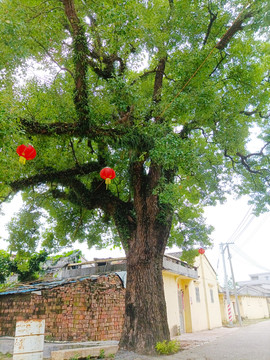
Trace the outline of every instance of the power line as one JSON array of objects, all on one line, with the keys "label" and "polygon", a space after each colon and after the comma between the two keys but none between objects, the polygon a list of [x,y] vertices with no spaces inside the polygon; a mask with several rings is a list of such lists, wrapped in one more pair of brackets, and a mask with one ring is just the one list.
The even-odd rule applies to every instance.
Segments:
[{"label": "power line", "polygon": [[237,240],[248,227],[254,219],[255,217],[252,213],[251,215],[252,209],[253,211],[254,206],[250,206],[244,217],[239,224],[236,229],[230,237],[228,241],[229,242],[233,242]]},{"label": "power line", "polygon": [[262,226],[263,222],[264,224],[266,220],[270,217],[270,213],[266,214],[263,214],[266,216],[262,217],[262,218],[260,222],[250,235],[242,241],[239,242],[238,245],[246,245],[249,241],[253,239],[254,235],[254,234],[258,233],[258,231]]},{"label": "power line", "polygon": [[244,260],[250,264],[255,265],[256,267],[268,272],[270,272],[270,269],[263,266],[258,263],[253,259],[245,253],[235,244],[234,243],[233,249],[237,254],[241,256]]}]

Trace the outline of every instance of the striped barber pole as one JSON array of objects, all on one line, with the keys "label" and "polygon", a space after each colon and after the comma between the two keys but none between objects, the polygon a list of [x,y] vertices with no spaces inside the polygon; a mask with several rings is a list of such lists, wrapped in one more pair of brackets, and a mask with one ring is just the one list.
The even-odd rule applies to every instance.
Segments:
[{"label": "striped barber pole", "polygon": [[231,307],[231,303],[228,303],[227,306],[228,314],[229,322],[232,322],[232,314]]}]

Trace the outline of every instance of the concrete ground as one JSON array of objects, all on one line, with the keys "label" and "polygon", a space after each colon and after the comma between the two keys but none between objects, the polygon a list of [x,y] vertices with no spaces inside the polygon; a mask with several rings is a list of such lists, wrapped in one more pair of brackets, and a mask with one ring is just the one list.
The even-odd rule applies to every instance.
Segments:
[{"label": "concrete ground", "polygon": [[[211,342],[221,337],[232,334],[240,328],[237,327],[222,327],[211,330],[207,330],[198,332],[190,333],[185,333],[181,335],[173,338],[180,341],[181,347],[184,350],[188,350]],[[155,357],[139,355],[131,352],[119,351],[116,355],[115,360],[157,360],[168,359],[166,360],[182,359],[182,351],[177,354],[169,356],[161,356]]]},{"label": "concrete ground", "polygon": [[[218,359],[253,360],[270,360],[270,321],[268,320],[242,328],[236,327],[223,327],[215,329],[192,333],[183,334],[175,338],[180,341],[182,350],[177,354],[169,356],[157,356],[153,357],[140,355],[130,352],[120,351],[115,355],[115,360],[186,360],[220,360]],[[57,342],[45,342],[44,349],[44,359],[49,359],[51,351],[79,347],[100,346],[109,344],[114,346],[118,341],[106,341],[104,342],[87,342],[79,343]],[[8,337],[0,337],[0,354],[12,353],[13,349],[14,338]],[[244,352],[244,357],[239,352],[239,357],[234,357],[237,351]],[[253,355],[261,353],[260,358]]]},{"label": "concrete ground", "polygon": [[[46,359],[50,359],[51,357],[51,352],[54,351],[60,350],[80,348],[87,347],[93,347],[109,345],[117,345],[119,341],[99,341],[79,342],[75,343],[73,342],[49,342],[45,341],[44,345],[44,349],[43,358]],[[14,342],[14,338],[12,337],[0,337],[0,354],[12,354],[13,352]],[[1,356],[0,359],[1,360]]]},{"label": "concrete ground", "polygon": [[[227,328],[224,327],[220,328],[193,333],[187,333],[175,338],[175,339],[179,340],[183,349],[189,349],[207,343],[225,335],[229,334],[237,330],[239,328]],[[50,359],[51,351],[55,351],[65,349],[69,349],[81,347],[99,346],[106,345],[115,345],[119,342],[115,341],[106,341],[92,342],[94,341],[76,343],[68,342],[48,342],[46,341],[44,345],[44,359]],[[14,337],[0,337],[0,353],[6,354],[13,352],[14,341]],[[116,354],[115,360],[123,360],[152,359],[156,359],[156,358],[145,356],[123,351],[121,351]],[[167,356],[166,359],[169,360],[170,357]],[[161,359],[160,355],[157,359]]]},{"label": "concrete ground", "polygon": [[184,349],[176,354],[168,356],[156,356],[152,357],[148,356],[140,356],[134,353],[122,352],[118,352],[114,360],[270,360],[270,320],[260,322],[245,327],[221,328],[189,334],[184,334],[179,337],[178,338]]}]

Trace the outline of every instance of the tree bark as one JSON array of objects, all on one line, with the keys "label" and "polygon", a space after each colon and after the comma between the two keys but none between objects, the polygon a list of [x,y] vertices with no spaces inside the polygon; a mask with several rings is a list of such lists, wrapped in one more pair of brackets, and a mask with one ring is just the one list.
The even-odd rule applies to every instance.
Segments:
[{"label": "tree bark", "polygon": [[127,260],[127,280],[125,314],[125,321],[120,344],[120,348],[143,354],[153,354],[155,351],[155,346],[158,341],[169,340],[170,336],[167,320],[167,316],[162,274],[163,258],[171,226],[172,213],[169,209],[163,208],[158,201],[158,196],[153,194],[153,190],[160,176],[159,169],[155,167],[150,168],[148,176],[143,174],[143,165],[138,163],[135,172],[136,183],[134,185],[134,206],[136,214],[136,227],[128,243]]},{"label": "tree bark", "polygon": [[[142,261],[139,254],[133,251],[129,251],[127,257],[127,285],[126,292],[125,321],[120,344],[120,348],[126,349],[132,351],[143,354],[153,354],[155,351],[155,346],[158,341],[169,340],[170,336],[167,320],[166,306],[163,285],[162,272],[163,254],[156,254],[156,256],[147,255]],[[141,250],[145,251],[143,244]],[[139,243],[144,243],[143,238]]]}]

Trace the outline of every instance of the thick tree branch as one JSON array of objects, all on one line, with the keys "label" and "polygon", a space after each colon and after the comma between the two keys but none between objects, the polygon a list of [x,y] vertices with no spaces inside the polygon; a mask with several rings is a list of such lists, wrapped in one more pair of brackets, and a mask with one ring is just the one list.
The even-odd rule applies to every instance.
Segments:
[{"label": "thick tree branch", "polygon": [[[62,180],[62,184],[70,189],[70,193],[64,193],[58,189],[52,190],[52,194],[55,198],[67,200],[88,210],[101,209],[106,214],[110,216],[114,219],[116,225],[120,232],[126,228],[129,229],[130,234],[134,229],[136,222],[136,220],[133,215],[133,204],[130,202],[125,202],[114,195],[106,188],[104,181],[94,181],[90,190],[78,179],[74,177],[69,177]],[[127,234],[122,238],[128,241],[126,238]],[[126,242],[122,245],[126,247]]]},{"label": "thick tree branch", "polygon": [[158,65],[156,69],[156,73],[154,85],[153,97],[153,101],[155,102],[159,102],[161,98],[161,94],[163,79],[164,74],[165,70],[166,62],[166,57],[164,57],[160,59]]},{"label": "thick tree branch", "polygon": [[169,4],[171,11],[174,10],[174,0],[169,0]]},{"label": "thick tree branch", "polygon": [[[60,135],[81,136],[81,128],[80,123],[76,122],[72,123],[68,123],[58,122],[46,124],[41,124],[37,121],[25,119],[19,119],[22,125],[27,133],[33,135],[45,135],[49,136]],[[95,127],[93,126],[85,131],[82,136],[86,136],[91,139],[94,139],[101,136],[106,136],[110,137],[114,139],[118,138],[126,133],[125,129],[122,128],[116,129],[109,127]]]},{"label": "thick tree branch", "polygon": [[210,15],[210,21],[208,25],[207,31],[203,42],[203,46],[205,46],[210,35],[213,24],[217,17],[217,14],[213,13],[211,9],[210,10],[210,6],[208,6],[208,10]]},{"label": "thick tree branch", "polygon": [[34,186],[48,183],[57,182],[67,182],[69,178],[80,175],[84,175],[89,174],[93,172],[98,172],[100,169],[100,165],[96,162],[92,162],[90,163],[84,164],[78,167],[79,166],[65,170],[55,171],[52,169],[44,169],[43,172],[23,179],[17,180],[9,184],[12,190],[16,192],[24,189],[30,186]]},{"label": "thick tree branch", "polygon": [[78,116],[81,128],[82,133],[88,130],[90,121],[90,113],[88,101],[87,71],[88,69],[88,61],[87,57],[88,51],[87,41],[83,25],[77,15],[74,4],[73,0],[62,0],[62,1],[66,15],[70,23],[72,31],[73,43],[73,59],[75,70],[75,86],[76,90],[74,96],[74,101]]},{"label": "thick tree branch", "polygon": [[31,186],[38,186],[42,184],[53,183],[57,183],[70,189],[70,193],[63,192],[57,189],[52,189],[51,192],[52,196],[59,199],[64,199],[76,204],[84,207],[89,210],[99,208],[114,218],[116,224],[123,222],[132,230],[136,221],[133,216],[132,213],[133,206],[131,202],[125,202],[115,196],[107,189],[104,181],[96,180],[91,184],[91,189],[88,189],[85,184],[78,179],[78,176],[81,176],[100,171],[101,167],[99,163],[95,162],[91,162],[80,166],[60,171],[54,171],[50,169],[44,169],[43,173],[40,173],[30,177],[15,181],[9,184],[13,192],[17,192]]},{"label": "thick tree branch", "polygon": [[115,74],[115,68],[114,63],[119,61],[119,75],[123,74],[126,68],[126,64],[124,60],[116,54],[107,55],[102,45],[102,41],[100,35],[97,30],[97,23],[95,18],[90,14],[89,15],[90,23],[90,27],[96,39],[94,40],[93,49],[89,51],[88,62],[93,71],[100,77],[106,80],[113,77]]},{"label": "thick tree branch", "polygon": [[251,116],[257,114],[262,118],[265,119],[270,117],[270,114],[265,115],[263,114],[262,113],[262,112],[256,109],[257,110],[249,111],[240,111],[240,114],[243,114],[247,116]]},{"label": "thick tree branch", "polygon": [[230,27],[226,33],[222,38],[217,44],[215,47],[220,50],[224,50],[227,46],[235,34],[244,28],[243,23],[244,23],[246,19],[250,18],[253,16],[253,12],[250,10],[245,12],[240,16],[236,20]]},{"label": "thick tree branch", "polygon": [[146,77],[151,74],[156,73],[157,68],[155,68],[155,69],[147,71],[143,71],[145,72],[139,76],[139,77],[135,79],[131,82],[131,86],[133,85],[139,80],[145,77]]},{"label": "thick tree branch", "polygon": [[225,149],[224,155],[231,160],[233,168],[237,173],[237,171],[235,168],[235,164],[241,164],[246,168],[249,173],[254,174],[265,176],[265,174],[269,174],[269,170],[267,168],[263,168],[263,167],[258,170],[254,170],[250,164],[248,163],[248,159],[252,158],[253,157],[265,157],[265,155],[263,152],[266,147],[270,144],[270,142],[267,142],[260,151],[256,153],[252,153],[245,155],[244,155],[239,152],[238,151],[235,155],[239,157],[240,158],[240,162],[236,161],[233,156],[229,155],[227,150]]},{"label": "thick tree branch", "polygon": [[248,163],[247,159],[253,156],[258,156],[258,155],[262,156],[264,154],[250,154],[246,156],[238,152],[236,154],[240,159],[241,163],[248,171],[249,172],[253,174],[258,174],[263,175],[265,171],[269,172],[269,170],[263,168],[259,170],[255,170],[251,168],[251,167]]},{"label": "thick tree branch", "polygon": [[[126,67],[126,65],[122,58],[121,58],[115,54],[109,55],[101,54],[103,55],[97,55],[94,51],[90,51],[90,55],[92,58],[88,58],[88,63],[96,74],[100,77],[106,80],[113,77],[115,74],[115,69],[114,64],[115,62],[119,62],[120,66],[119,67],[119,75],[122,75]],[[93,58],[95,59],[98,61],[94,61]]]}]

